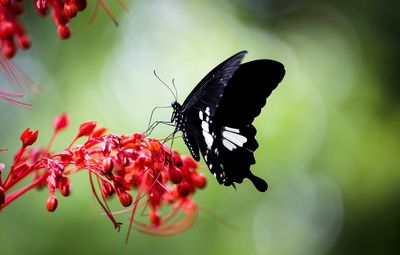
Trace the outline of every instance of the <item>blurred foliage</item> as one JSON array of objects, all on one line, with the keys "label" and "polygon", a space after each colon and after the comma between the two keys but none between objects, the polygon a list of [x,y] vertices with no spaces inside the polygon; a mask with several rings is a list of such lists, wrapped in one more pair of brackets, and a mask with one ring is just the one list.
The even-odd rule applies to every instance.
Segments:
[{"label": "blurred foliage", "polygon": [[[116,28],[101,9],[92,25],[87,25],[91,10],[72,21],[72,37],[65,41],[58,40],[53,23],[35,16],[30,9],[24,18],[33,42],[33,48],[14,59],[42,89],[42,93],[26,98],[35,106],[31,112],[0,101],[1,145],[10,149],[0,154],[0,161],[10,164],[11,153],[17,149],[19,134],[27,127],[40,130],[39,141],[45,145],[50,138],[51,122],[56,115],[65,111],[71,115],[71,128],[57,140],[56,148],[61,148],[74,134],[74,130],[81,122],[92,119],[109,128],[112,133],[125,133],[145,130],[153,106],[169,105],[173,97],[152,74],[154,69],[167,84],[174,78],[179,91],[180,103],[203,76],[217,64],[238,51],[245,49],[249,52],[244,61],[260,58],[272,58],[284,63],[287,73],[282,83],[269,98],[267,106],[256,121],[260,146],[256,153],[257,163],[252,169],[269,182],[271,188],[265,193],[257,193],[247,180],[235,190],[218,185],[204,167],[209,179],[209,186],[195,197],[203,210],[192,229],[177,236],[155,237],[134,233],[128,245],[123,244],[124,232],[115,233],[110,223],[101,215],[92,198],[86,176],[77,176],[72,181],[74,192],[71,197],[61,200],[56,213],[50,214],[45,210],[46,192],[31,192],[0,214],[0,245],[4,254],[130,254],[135,253],[158,254],[384,254],[399,254],[398,233],[400,226],[399,188],[400,116],[398,67],[400,58],[397,1],[305,1],[301,0],[267,1],[263,0],[187,1],[179,0],[128,1],[129,12],[125,12],[116,1],[107,1],[120,23]],[[158,138],[166,137],[173,129],[161,126],[153,135]],[[156,119],[169,119],[171,110],[162,110],[156,113]],[[188,151],[178,139],[175,146],[182,152]],[[88,5],[93,8],[94,1]]]}]

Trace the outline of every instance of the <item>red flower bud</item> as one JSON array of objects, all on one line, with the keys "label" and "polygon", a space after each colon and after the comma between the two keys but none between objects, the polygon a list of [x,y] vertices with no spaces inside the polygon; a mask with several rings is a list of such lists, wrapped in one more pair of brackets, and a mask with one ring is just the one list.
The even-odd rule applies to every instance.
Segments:
[{"label": "red flower bud", "polygon": [[183,174],[182,174],[181,170],[172,165],[171,165],[168,170],[168,176],[170,180],[173,184],[177,184],[181,183],[183,178]]},{"label": "red flower bud", "polygon": [[58,203],[57,199],[55,195],[50,195],[47,200],[46,205],[48,211],[50,212],[54,212],[56,210]]},{"label": "red flower bud", "polygon": [[183,162],[179,154],[173,151],[172,155],[173,157],[173,161],[174,165],[178,167],[182,167],[183,166]]},{"label": "red flower bud", "polygon": [[20,138],[21,142],[22,140],[23,147],[26,147],[31,145],[36,142],[38,135],[38,130],[32,132],[28,127],[21,135]]},{"label": "red flower bud", "polygon": [[22,35],[18,37],[17,41],[19,45],[22,49],[26,49],[30,48],[31,44],[30,38],[26,35]]},{"label": "red flower bud", "polygon": [[110,174],[113,169],[113,162],[111,158],[106,158],[103,160],[103,164],[102,169],[105,174]]},{"label": "red flower bud", "polygon": [[187,182],[183,182],[177,185],[177,190],[180,197],[187,197],[189,195],[190,191],[190,186]]},{"label": "red flower bud", "polygon": [[66,186],[61,186],[60,189],[60,193],[65,197],[69,196],[70,194],[70,185],[64,185]]},{"label": "red flower bud", "polygon": [[65,25],[59,25],[58,28],[58,34],[61,39],[68,39],[70,36],[70,32],[71,34],[69,27]]},{"label": "red flower bud", "polygon": [[192,168],[197,169],[199,164],[191,157],[187,156],[183,156],[182,159],[182,160],[184,164],[188,169]]},{"label": "red flower bud", "polygon": [[102,136],[103,134],[107,132],[107,128],[103,127],[101,127],[96,129],[92,132],[91,137],[93,138]]},{"label": "red flower bud", "polygon": [[63,10],[65,15],[69,18],[70,18],[70,19],[75,17],[78,11],[77,6],[74,4],[72,4],[64,3],[64,8]]},{"label": "red flower bud", "polygon": [[94,121],[87,121],[80,125],[79,129],[79,133],[78,133],[77,137],[88,136],[90,136],[96,126],[96,122]]},{"label": "red flower bud", "polygon": [[85,0],[76,0],[76,1],[75,3],[79,11],[83,11],[86,7],[87,5],[87,1]]},{"label": "red flower bud", "polygon": [[15,28],[14,23],[10,22],[5,20],[0,23],[0,38],[6,38],[11,36],[14,32]]},{"label": "red flower bud", "polygon": [[196,187],[201,189],[205,187],[207,183],[207,180],[205,176],[201,174],[194,174],[196,175],[192,175],[192,179],[194,183],[194,184]]},{"label": "red flower bud", "polygon": [[128,193],[124,191],[120,191],[118,194],[119,199],[121,203],[124,207],[127,207],[131,205],[132,204],[132,200],[133,200],[131,195]]},{"label": "red flower bud", "polygon": [[71,186],[69,178],[66,177],[62,177],[60,181],[60,185],[59,189],[61,194],[66,197],[70,195],[70,192]]},{"label": "red flower bud", "polygon": [[103,197],[111,197],[115,192],[114,188],[111,183],[110,183],[106,181],[102,180],[101,185],[101,192]]},{"label": "red flower bud", "polygon": [[36,0],[36,6],[38,10],[41,10],[46,9],[47,5],[47,1],[45,0]]},{"label": "red flower bud", "polygon": [[6,58],[10,58],[14,56],[16,51],[16,47],[13,41],[9,39],[4,39],[2,42],[1,50],[3,54]]},{"label": "red flower bud", "polygon": [[67,127],[69,123],[69,118],[68,114],[64,113],[62,113],[62,114],[55,118],[54,122],[53,123],[53,127],[55,132],[58,132],[63,129]]}]

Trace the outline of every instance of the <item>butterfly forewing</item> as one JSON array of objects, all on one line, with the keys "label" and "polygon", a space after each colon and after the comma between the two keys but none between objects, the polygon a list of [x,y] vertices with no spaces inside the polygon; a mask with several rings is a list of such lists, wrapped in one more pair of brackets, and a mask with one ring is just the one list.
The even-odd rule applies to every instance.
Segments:
[{"label": "butterfly forewing", "polygon": [[[182,106],[182,112],[186,112],[196,110],[205,110],[208,106],[211,115],[213,115],[219,103],[223,94],[225,88],[228,82],[235,72],[239,67],[241,61],[244,57],[247,52],[246,51],[242,51],[229,58],[209,72],[198,84],[188,96],[184,102]],[[194,114],[192,113],[186,113],[189,114]]]},{"label": "butterfly forewing", "polygon": [[215,118],[228,125],[233,126],[245,126],[249,124],[260,114],[262,107],[264,107],[266,103],[266,99],[277,86],[284,76],[285,72],[284,66],[280,63],[276,61],[263,59],[264,60],[257,60],[242,64],[240,66],[229,81],[219,105]]}]

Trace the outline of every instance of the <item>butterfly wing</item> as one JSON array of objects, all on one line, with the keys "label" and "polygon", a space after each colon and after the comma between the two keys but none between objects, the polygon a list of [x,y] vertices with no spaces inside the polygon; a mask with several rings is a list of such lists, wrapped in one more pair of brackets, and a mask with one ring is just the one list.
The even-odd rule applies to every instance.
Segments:
[{"label": "butterfly wing", "polygon": [[258,144],[255,138],[256,130],[252,123],[255,117],[257,117],[266,103],[266,100],[271,93],[283,79],[285,72],[284,66],[280,63],[276,61],[263,59],[242,64],[229,81],[219,105],[218,109],[213,117],[215,130],[217,135],[214,147],[218,149],[219,153],[218,157],[219,161],[219,165],[213,166],[214,170],[217,174],[217,180],[222,182],[218,175],[224,176],[224,184],[229,185],[234,182],[241,183],[244,178],[249,178],[259,191],[265,191],[268,187],[266,182],[260,178],[255,176],[250,170],[250,166],[255,164],[254,151],[258,148]]},{"label": "butterfly wing", "polygon": [[230,79],[221,99],[220,104],[214,117],[221,121],[226,125],[234,127],[239,127],[253,123],[254,118],[258,116],[265,105],[267,99],[272,92],[282,80],[285,74],[284,66],[279,62],[273,60],[261,59],[242,64]]},{"label": "butterfly wing", "polygon": [[219,103],[223,94],[225,88],[228,82],[239,67],[242,60],[247,52],[243,51],[236,54],[223,62],[216,67],[205,76],[198,84],[188,96],[182,105],[182,113],[186,113],[190,115],[192,111],[204,110],[205,111],[208,106],[209,108],[209,112],[213,115]]}]

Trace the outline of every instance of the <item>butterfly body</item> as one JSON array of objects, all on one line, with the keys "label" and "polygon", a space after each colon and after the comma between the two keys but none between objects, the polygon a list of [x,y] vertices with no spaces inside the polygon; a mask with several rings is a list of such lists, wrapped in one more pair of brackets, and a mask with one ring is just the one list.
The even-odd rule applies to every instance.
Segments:
[{"label": "butterfly body", "polygon": [[262,59],[240,64],[246,52],[244,51],[236,54],[219,65],[203,78],[186,99],[182,105],[177,102],[172,102],[173,112],[171,121],[175,123],[175,131],[182,131],[184,141],[194,159],[199,162],[201,153],[208,167],[219,183],[227,186],[242,182],[246,178],[250,179],[259,191],[265,191],[268,187],[266,182],[253,174],[250,170],[250,166],[255,164],[254,151],[259,147],[255,138],[256,130],[252,123],[255,117],[259,115],[266,102],[266,99],[283,78],[285,71],[283,65],[277,61]]}]

